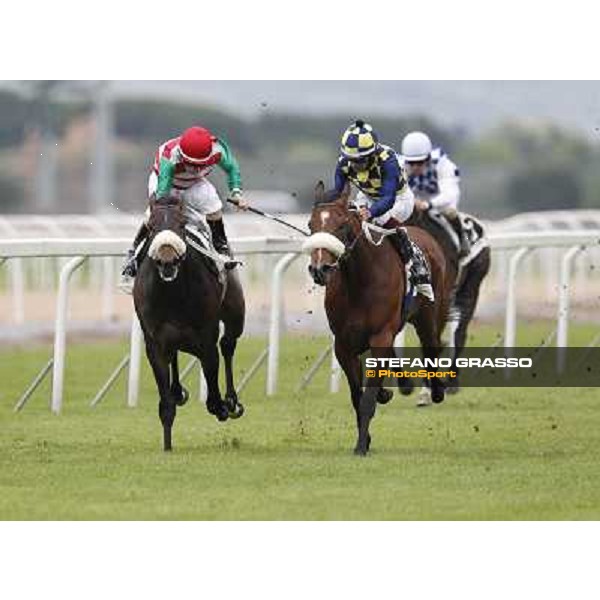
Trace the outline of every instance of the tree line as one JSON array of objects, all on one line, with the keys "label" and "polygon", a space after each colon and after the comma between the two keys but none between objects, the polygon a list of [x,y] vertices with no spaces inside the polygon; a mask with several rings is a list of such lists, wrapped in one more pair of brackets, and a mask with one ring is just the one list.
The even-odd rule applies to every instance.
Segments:
[{"label": "tree line", "polygon": [[[409,117],[375,116],[371,120],[384,141],[398,147],[403,134],[414,129],[424,130],[459,163],[465,182],[465,193],[471,208],[485,216],[493,216],[529,210],[560,209],[600,205],[599,151],[597,146],[579,134],[551,124],[511,122],[480,133],[468,133],[461,129],[444,127],[428,116]],[[194,123],[202,123],[229,142],[243,161],[250,185],[261,188],[297,190],[304,186],[308,187],[312,172],[316,176],[331,170],[341,134],[352,118],[370,119],[369,115],[343,115],[321,116],[276,113],[265,110],[254,119],[245,119],[213,107],[152,100],[118,100],[113,107],[116,139],[143,147],[145,151]],[[33,100],[26,100],[19,94],[4,89],[0,94],[0,153],[18,147],[39,122],[41,107]],[[74,120],[90,114],[90,106],[82,101],[54,102],[45,107],[45,123],[59,139]],[[0,210],[6,209],[5,198],[15,199],[22,191],[0,160]]]}]

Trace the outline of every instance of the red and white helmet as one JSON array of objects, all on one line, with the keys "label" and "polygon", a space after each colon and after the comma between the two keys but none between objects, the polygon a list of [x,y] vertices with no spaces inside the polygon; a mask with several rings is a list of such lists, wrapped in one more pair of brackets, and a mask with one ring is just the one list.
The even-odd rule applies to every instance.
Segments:
[{"label": "red and white helmet", "polygon": [[216,137],[212,135],[210,131],[202,127],[195,126],[185,130],[180,139],[179,144],[181,155],[184,161],[190,164],[197,165],[210,165],[218,160],[218,154],[215,143]]}]

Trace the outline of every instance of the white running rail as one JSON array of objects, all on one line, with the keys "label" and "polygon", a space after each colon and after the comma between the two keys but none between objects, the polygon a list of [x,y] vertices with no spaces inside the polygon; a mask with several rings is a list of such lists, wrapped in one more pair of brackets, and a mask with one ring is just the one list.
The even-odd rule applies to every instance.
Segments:
[{"label": "white running rail", "polygon": [[[557,320],[557,346],[568,346],[569,296],[571,285],[571,272],[575,258],[584,252],[600,249],[600,229],[594,230],[493,233],[489,238],[493,253],[511,252],[505,284],[506,295],[504,343],[507,347],[515,344],[517,326],[517,278],[525,256],[540,249],[551,248],[562,249]],[[61,267],[55,317],[52,400],[52,412],[59,413],[63,404],[69,282],[74,272],[90,257],[124,257],[130,238],[107,239],[103,238],[84,238],[76,239],[46,238],[42,239],[0,239],[0,265],[31,257],[67,257],[71,259]],[[301,253],[302,239],[257,236],[232,239],[232,246],[237,254],[275,254],[282,255],[271,275],[271,310],[269,328],[267,371],[267,394],[271,395],[277,392],[281,330],[283,281],[287,268]],[[128,405],[135,406],[138,401],[142,338],[137,320],[133,319],[130,342]],[[39,382],[36,377],[36,383],[27,390],[31,394]],[[337,384],[337,378],[331,377],[333,389]]]}]

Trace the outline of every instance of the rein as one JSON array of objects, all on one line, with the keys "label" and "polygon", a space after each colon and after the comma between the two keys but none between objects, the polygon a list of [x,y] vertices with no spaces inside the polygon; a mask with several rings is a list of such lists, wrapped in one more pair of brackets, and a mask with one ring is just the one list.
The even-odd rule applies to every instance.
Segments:
[{"label": "rein", "polygon": [[[370,244],[377,247],[382,245],[385,238],[395,233],[394,230],[387,229],[366,221],[361,221],[361,231],[348,246],[344,241],[337,236],[334,236],[345,244],[345,252],[330,266],[335,267],[347,261],[359,240],[364,236]],[[339,230],[350,223],[349,219],[348,219],[338,227],[332,234],[333,235]],[[373,238],[372,232],[376,232],[380,237],[377,241]]]},{"label": "rein", "polygon": [[[344,253],[339,256],[335,262],[330,266],[337,268],[341,264],[345,263],[349,259],[352,252],[356,246],[361,237],[366,234],[363,226],[361,226],[361,232],[349,243],[351,244],[347,244],[334,233],[345,227],[350,225],[350,220],[346,219],[332,234],[343,243],[345,248]],[[356,213],[354,216],[356,217]]]}]

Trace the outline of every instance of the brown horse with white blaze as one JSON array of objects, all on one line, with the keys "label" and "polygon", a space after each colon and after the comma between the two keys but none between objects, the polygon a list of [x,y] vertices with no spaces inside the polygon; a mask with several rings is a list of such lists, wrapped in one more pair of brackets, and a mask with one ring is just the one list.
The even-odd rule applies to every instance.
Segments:
[{"label": "brown horse with white blaze", "polygon": [[[316,187],[316,198],[309,225],[312,234],[305,243],[304,250],[312,256],[309,270],[315,283],[326,286],[325,307],[330,327],[335,337],[334,349],[337,359],[346,375],[357,420],[358,437],[354,453],[366,456],[370,446],[369,424],[375,413],[376,403],[387,403],[393,393],[382,388],[380,380],[375,380],[376,385],[363,388],[360,356],[370,348],[374,356],[392,357],[395,337],[408,320],[416,327],[425,358],[437,358],[443,348],[440,337],[448,309],[451,287],[445,277],[445,259],[437,242],[425,231],[412,227],[406,228],[409,236],[422,250],[430,266],[432,286],[435,297],[435,302],[419,295],[408,313],[404,314],[403,305],[406,290],[405,269],[399,254],[387,237],[376,244],[368,240],[358,213],[349,207],[349,185],[337,198],[334,192],[325,192],[322,181]],[[444,400],[444,384],[435,377],[431,382],[432,400],[437,403]]]}]

